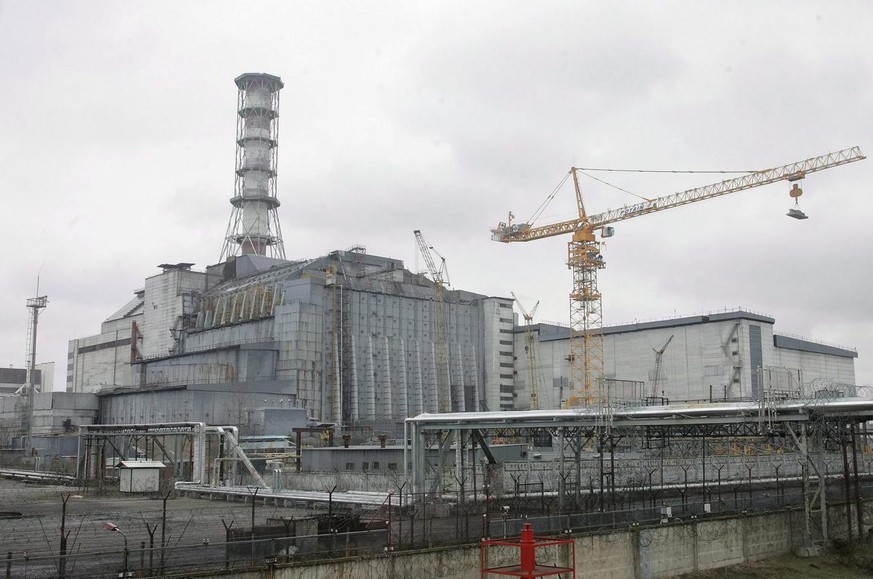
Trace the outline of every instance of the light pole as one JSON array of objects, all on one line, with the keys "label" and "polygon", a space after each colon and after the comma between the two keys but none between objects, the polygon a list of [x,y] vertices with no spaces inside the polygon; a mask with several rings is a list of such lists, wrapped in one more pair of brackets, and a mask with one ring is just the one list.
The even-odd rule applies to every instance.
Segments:
[{"label": "light pole", "polygon": [[105,530],[112,532],[117,532],[122,535],[124,542],[123,565],[122,577],[128,577],[128,558],[129,556],[128,543],[126,535],[117,525],[107,520],[103,525]]}]

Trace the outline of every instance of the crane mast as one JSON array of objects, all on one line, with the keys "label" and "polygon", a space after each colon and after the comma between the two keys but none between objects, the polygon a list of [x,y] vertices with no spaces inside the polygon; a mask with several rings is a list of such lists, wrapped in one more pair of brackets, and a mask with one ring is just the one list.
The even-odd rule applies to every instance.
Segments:
[{"label": "crane mast", "polygon": [[[578,218],[536,227],[529,223],[501,222],[492,230],[492,240],[506,243],[530,241],[570,233],[567,263],[573,278],[573,287],[570,296],[570,319],[571,325],[569,355],[571,382],[566,406],[590,406],[601,401],[595,399],[595,385],[603,377],[602,297],[597,285],[597,271],[605,267],[600,243],[594,235],[598,230],[603,238],[613,235],[611,224],[621,221],[781,181],[797,182],[809,174],[865,159],[859,147],[853,147],[789,164],[751,173],[734,178],[672,194],[592,215],[588,215],[585,209],[577,175],[578,169],[571,169],[576,195]],[[795,183],[790,195],[795,199],[802,193]],[[805,218],[798,210],[789,211],[789,217]]]},{"label": "crane mast", "polygon": [[441,260],[440,267],[438,268],[432,254],[437,252],[426,240],[420,230],[415,230],[414,234],[420,251],[425,260],[428,271],[434,283],[434,311],[436,335],[435,342],[435,369],[437,392],[437,408],[440,413],[451,412],[455,405],[451,395],[448,358],[448,348],[447,331],[445,315],[445,287],[448,283],[448,274],[444,258],[437,253]]},{"label": "crane mast", "polygon": [[536,362],[535,337],[533,332],[532,323],[533,317],[539,305],[539,300],[534,306],[530,312],[526,310],[521,302],[515,294],[511,292],[514,299],[521,311],[525,322],[525,331],[526,347],[529,370],[529,394],[530,410],[539,410],[538,382],[536,378]]},{"label": "crane mast", "polygon": [[655,355],[655,368],[652,380],[651,396],[652,400],[658,396],[658,390],[660,386],[663,357],[664,353],[674,337],[671,333],[671,335],[662,347],[659,349],[652,348]]}]

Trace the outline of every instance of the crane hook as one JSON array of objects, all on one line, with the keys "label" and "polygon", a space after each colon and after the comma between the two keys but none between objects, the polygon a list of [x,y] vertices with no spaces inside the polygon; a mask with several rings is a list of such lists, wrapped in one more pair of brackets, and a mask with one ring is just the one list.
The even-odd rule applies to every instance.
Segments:
[{"label": "crane hook", "polygon": [[789,209],[787,216],[800,220],[807,219],[808,217],[804,212],[800,210],[798,198],[802,195],[803,191],[796,182],[794,183],[788,194],[795,200],[795,207]]}]

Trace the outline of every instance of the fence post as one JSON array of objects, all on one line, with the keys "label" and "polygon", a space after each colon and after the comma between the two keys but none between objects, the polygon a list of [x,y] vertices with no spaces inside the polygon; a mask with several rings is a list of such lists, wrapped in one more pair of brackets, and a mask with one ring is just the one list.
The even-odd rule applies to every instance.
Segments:
[{"label": "fence post", "polygon": [[392,548],[392,539],[391,532],[392,512],[391,514],[392,506],[392,494],[394,493],[389,493],[388,498],[388,513],[387,528],[388,532],[387,545],[389,552]]},{"label": "fence post", "polygon": [[6,572],[6,579],[11,579],[12,561],[13,554],[10,550],[7,555]]}]

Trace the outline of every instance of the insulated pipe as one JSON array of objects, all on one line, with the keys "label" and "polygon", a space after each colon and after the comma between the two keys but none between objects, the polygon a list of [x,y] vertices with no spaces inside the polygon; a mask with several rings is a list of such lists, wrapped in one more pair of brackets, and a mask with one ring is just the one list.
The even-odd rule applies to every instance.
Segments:
[{"label": "insulated pipe", "polygon": [[[238,427],[230,425],[223,425],[221,426],[207,426],[206,429],[207,434],[214,434],[218,435],[220,439],[226,431],[230,431],[235,441],[239,441],[238,431]],[[233,447],[228,436],[224,436],[223,441],[225,455],[228,456],[232,453]],[[235,463],[232,476],[235,481],[237,473]],[[208,458],[207,456],[204,460],[204,464]],[[212,481],[214,487],[215,480]]]},{"label": "insulated pipe", "polygon": [[269,488],[266,483],[254,467],[246,455],[240,448],[237,439],[232,432],[228,432],[225,430],[236,432],[238,431],[237,427],[223,427],[215,426],[210,428],[223,435],[230,441],[236,455],[245,466],[261,488]]}]

